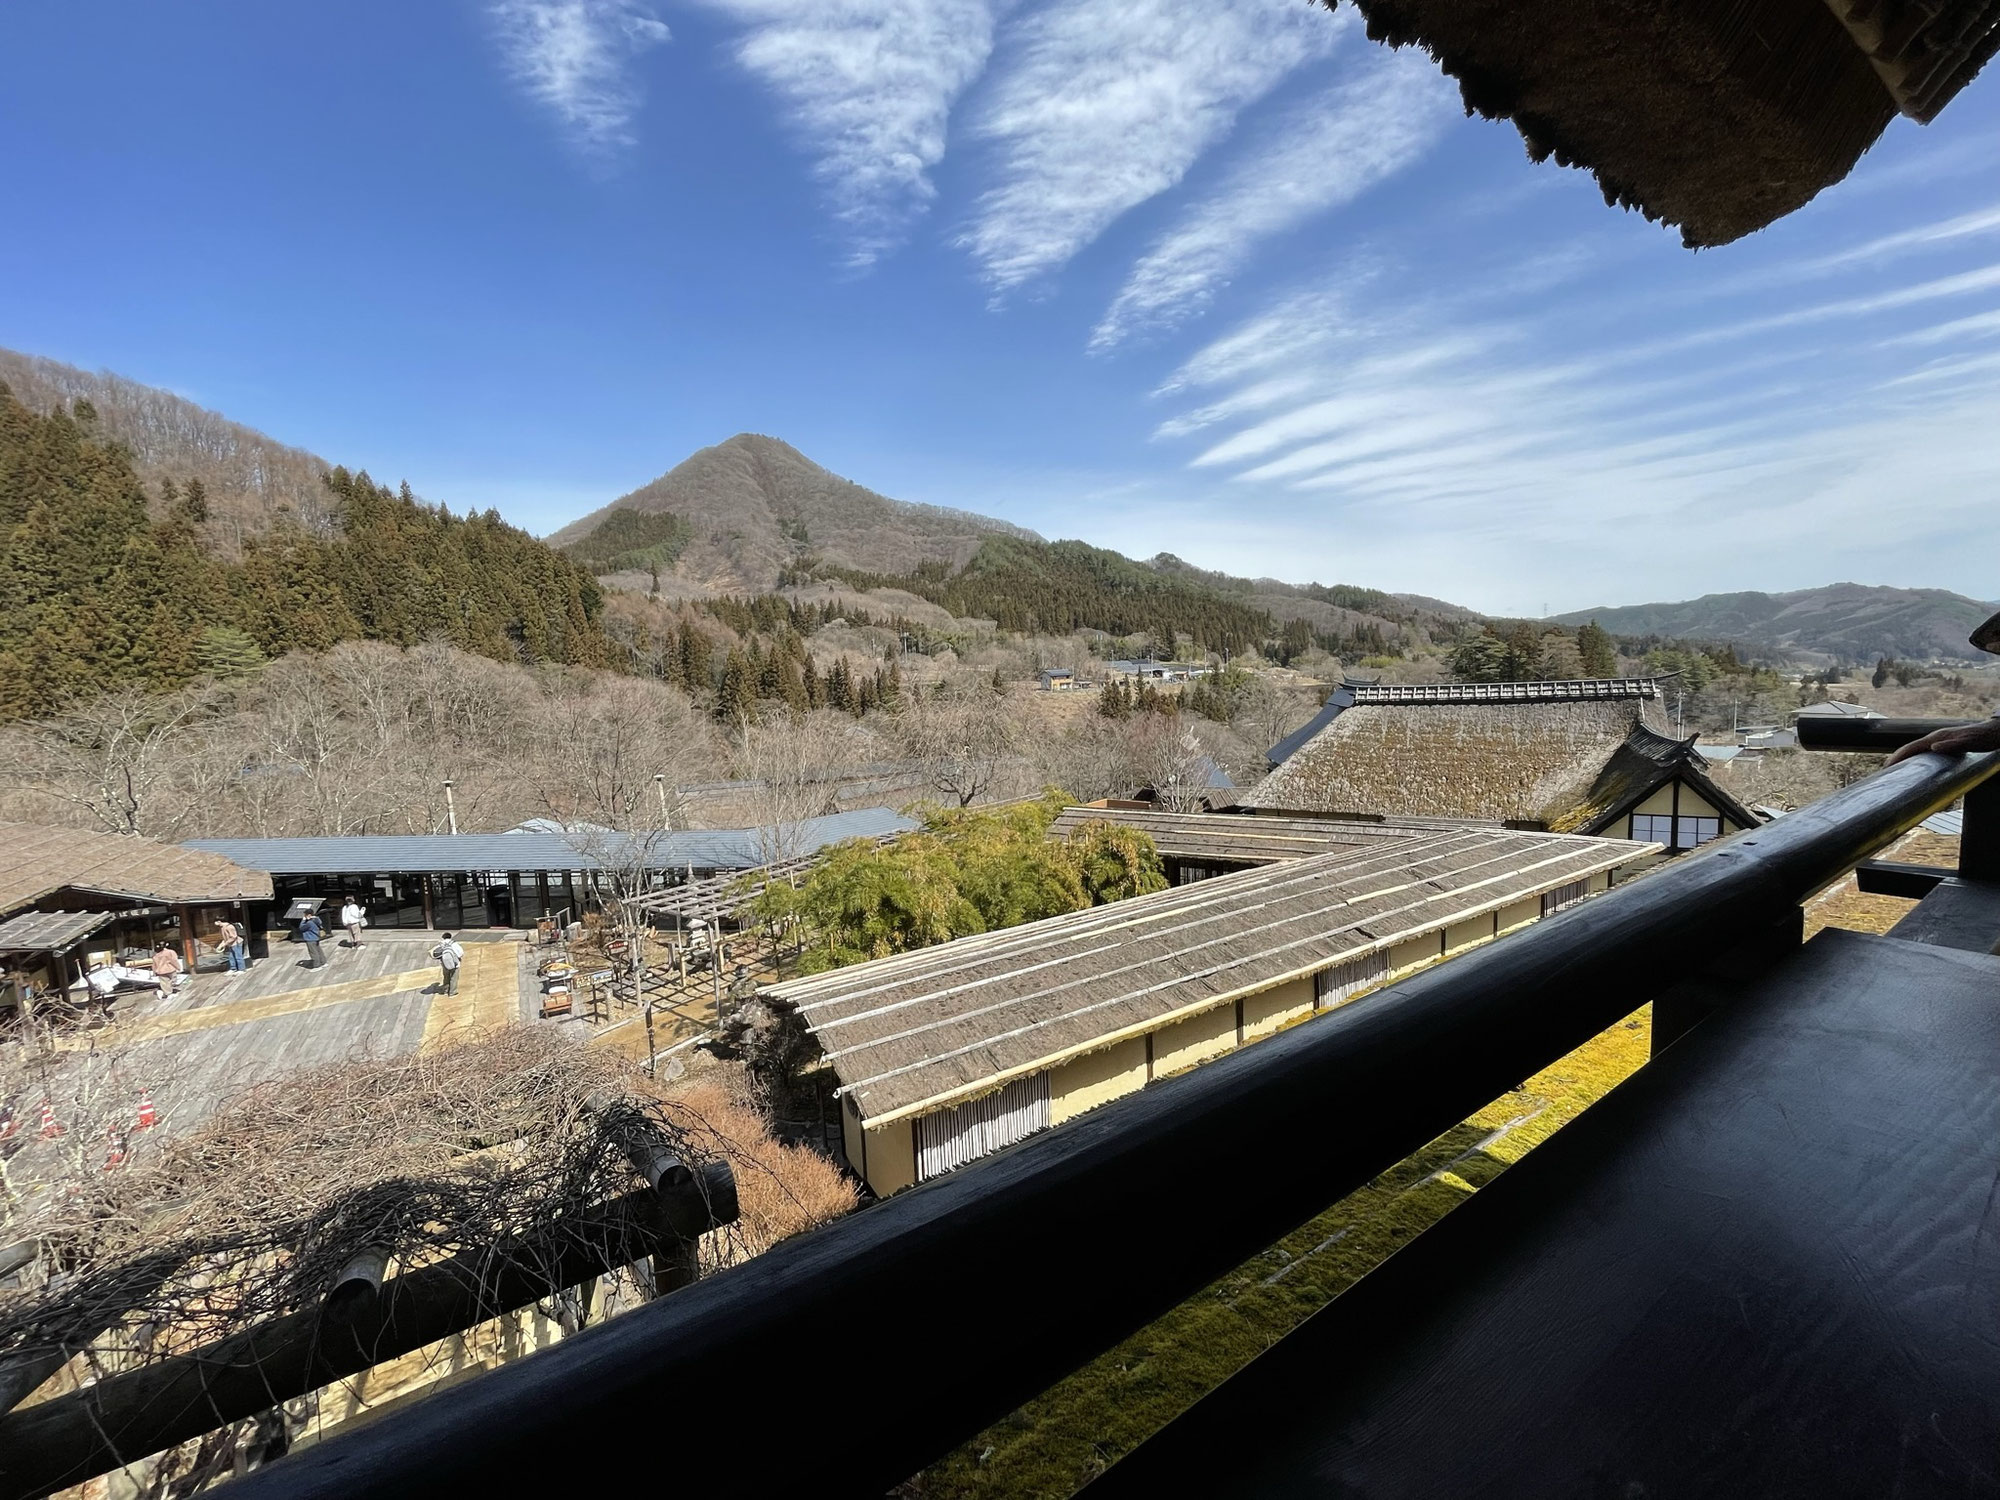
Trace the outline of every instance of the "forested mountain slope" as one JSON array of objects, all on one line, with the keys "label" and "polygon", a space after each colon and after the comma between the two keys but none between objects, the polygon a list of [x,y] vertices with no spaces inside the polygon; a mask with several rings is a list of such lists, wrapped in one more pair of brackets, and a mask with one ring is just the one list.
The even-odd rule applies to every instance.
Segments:
[{"label": "forested mountain slope", "polygon": [[200,534],[211,517],[204,485],[163,481],[149,492],[122,445],[106,440],[91,412],[37,414],[0,389],[0,718],[55,712],[79,695],[127,687],[172,688],[202,674],[234,675],[286,651],[363,638],[409,645],[431,638],[504,661],[603,664],[613,653],[600,625],[602,593],[587,571],[490,512],[459,518],[337,468],[320,483],[327,522],[313,531],[284,516],[244,542],[240,557],[219,556]]},{"label": "forested mountain slope", "polygon": [[1691,601],[1593,609],[1555,617],[1558,623],[1578,624],[1591,620],[1623,638],[1650,635],[1740,643],[1760,652],[1822,665],[1834,660],[1871,661],[1879,658],[1987,660],[1966,641],[1971,630],[1991,613],[1994,607],[1945,590],[1896,588],[1842,583],[1774,595],[1755,592],[1707,595]]},{"label": "forested mountain slope", "polygon": [[1033,533],[1001,521],[944,508],[892,500],[831,473],[779,439],[746,433],[699,451],[660,478],[555,532],[548,541],[581,557],[628,550],[608,547],[600,531],[632,527],[620,511],[678,516],[686,536],[674,547],[669,565],[675,576],[704,589],[755,594],[775,587],[779,572],[810,556],[873,573],[904,573],[929,563],[966,564],[989,534],[1033,538]]},{"label": "forested mountain slope", "polygon": [[201,527],[207,541],[233,555],[245,541],[283,519],[322,533],[332,512],[322,478],[332,467],[318,456],[284,444],[174,394],[103,372],[94,373],[48,359],[0,348],[0,381],[31,411],[69,410],[74,401],[85,400],[96,411],[98,435],[129,448],[138,478],[159,494],[159,482],[198,480],[206,491],[210,519]]}]

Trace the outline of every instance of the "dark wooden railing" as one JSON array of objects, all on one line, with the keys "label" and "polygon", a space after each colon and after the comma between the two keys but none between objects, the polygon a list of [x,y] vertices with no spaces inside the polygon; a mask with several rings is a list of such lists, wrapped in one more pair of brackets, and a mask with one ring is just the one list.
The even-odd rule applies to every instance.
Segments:
[{"label": "dark wooden railing", "polygon": [[1924,756],[1882,772],[1773,824],[1732,838],[1344,1009],[1120,1101],[427,1401],[299,1453],[234,1484],[239,1500],[555,1491],[625,1480],[650,1456],[673,1486],[716,1495],[878,1495],[1688,974],[1701,959],[1793,929],[1801,902],[1994,773],[1995,756]]},{"label": "dark wooden railing", "polygon": [[[622,1481],[649,1455],[674,1485],[719,1495],[878,1495],[1651,998],[1658,1030],[1671,1031],[1725,1000],[1730,965],[1796,939],[1799,904],[1932,813],[1968,793],[1967,849],[1975,859],[1994,841],[1997,757],[1924,756],[1885,771],[1773,824],[1719,843],[1349,1007],[1132,1096],[481,1377],[302,1451],[231,1485],[239,1500],[556,1491]],[[45,1493],[48,1480],[21,1473],[0,1441],[0,1495]],[[1885,720],[1831,726],[1886,749]]]}]

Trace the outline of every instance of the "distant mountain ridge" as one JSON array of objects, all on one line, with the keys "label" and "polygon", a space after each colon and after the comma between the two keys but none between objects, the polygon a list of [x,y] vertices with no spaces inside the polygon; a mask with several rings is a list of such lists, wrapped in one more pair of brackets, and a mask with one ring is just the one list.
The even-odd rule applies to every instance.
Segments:
[{"label": "distant mountain ridge", "polygon": [[1657,635],[1741,644],[1757,652],[1823,665],[1836,660],[1863,662],[1886,656],[1900,659],[1990,661],[1966,640],[1970,633],[1995,607],[1949,591],[1840,583],[1817,588],[1774,594],[1751,592],[1706,595],[1696,599],[1577,611],[1553,617],[1554,622],[1572,626],[1593,620],[1617,636]]},{"label": "distant mountain ridge", "polygon": [[323,478],[333,467],[317,455],[280,442],[173,393],[106,372],[93,372],[42,357],[0,348],[0,380],[26,408],[41,415],[84,399],[98,411],[97,432],[131,450],[137,476],[157,493],[162,480],[200,480],[208,495],[207,537],[231,553],[282,518],[296,520],[310,532],[324,535],[331,515]]},{"label": "distant mountain ridge", "polygon": [[984,538],[995,534],[1039,541],[1035,533],[1010,523],[957,510],[891,499],[828,471],[782,440],[758,434],[742,433],[696,453],[659,478],[556,531],[546,540],[573,555],[590,554],[592,537],[621,510],[643,514],[671,513],[687,523],[687,535],[670,560],[673,576],[706,589],[756,593],[775,589],[780,571],[811,558],[872,573],[903,574],[933,563],[956,569],[970,561]]}]

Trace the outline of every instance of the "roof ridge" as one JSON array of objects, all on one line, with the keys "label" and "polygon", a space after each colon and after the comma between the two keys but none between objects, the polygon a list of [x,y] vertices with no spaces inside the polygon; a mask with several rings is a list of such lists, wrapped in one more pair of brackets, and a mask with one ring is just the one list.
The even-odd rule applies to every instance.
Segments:
[{"label": "roof ridge", "polygon": [[1628,700],[1654,700],[1660,696],[1658,679],[1650,678],[1570,679],[1539,681],[1436,683],[1421,684],[1347,683],[1355,707],[1394,704],[1443,704]]}]

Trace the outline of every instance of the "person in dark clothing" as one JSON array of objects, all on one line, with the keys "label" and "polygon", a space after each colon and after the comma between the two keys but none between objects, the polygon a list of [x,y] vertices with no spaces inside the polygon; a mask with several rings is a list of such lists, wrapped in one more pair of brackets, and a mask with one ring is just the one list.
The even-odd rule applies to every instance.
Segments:
[{"label": "person in dark clothing", "polygon": [[324,960],[321,944],[324,934],[324,929],[316,913],[307,916],[301,924],[298,933],[300,941],[304,943],[309,953],[308,967],[315,968],[323,966]]}]

